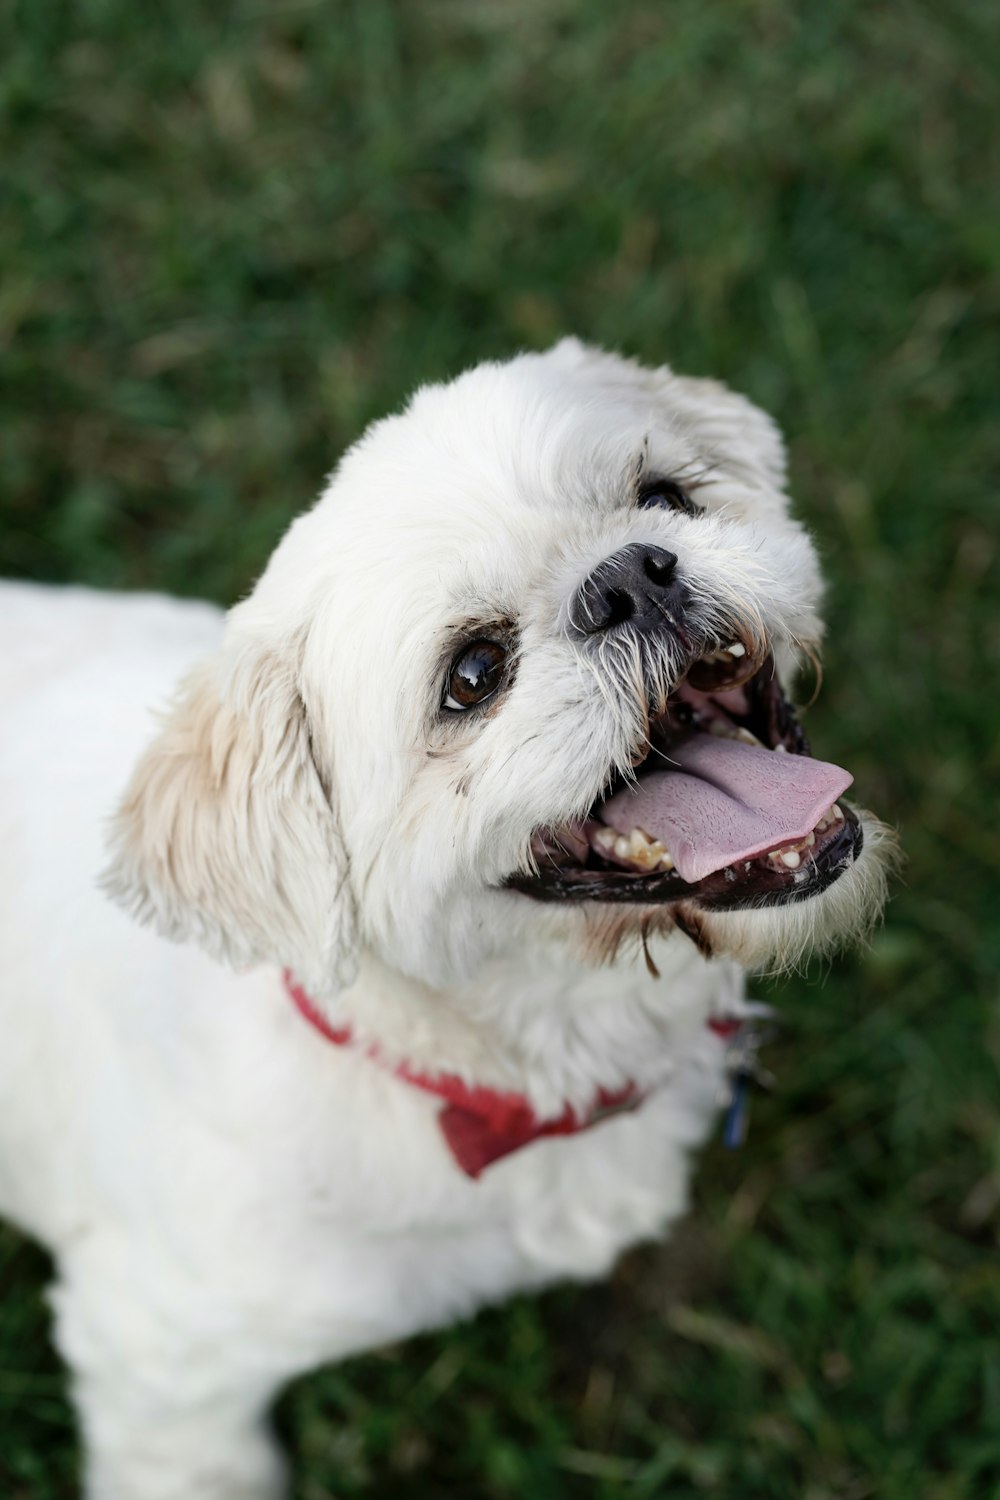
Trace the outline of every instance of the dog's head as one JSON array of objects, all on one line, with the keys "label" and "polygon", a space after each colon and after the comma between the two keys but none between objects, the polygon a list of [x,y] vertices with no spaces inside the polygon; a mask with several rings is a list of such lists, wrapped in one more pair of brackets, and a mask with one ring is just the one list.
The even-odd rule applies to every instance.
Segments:
[{"label": "dog's head", "polygon": [[818,567],[810,540],[786,510],[782,443],[767,416],[718,384],[650,370],[567,340],[549,353],[476,368],[448,385],[421,389],[403,413],[374,425],[345,458],[316,507],[293,524],[251,596],[230,614],[223,652],[200,671],[138,768],[116,823],[112,890],[171,936],[193,936],[239,963],[264,958],[290,966],[320,995],[349,979],[359,943],[409,974],[440,984],[507,950],[561,938],[599,959],[614,955],[624,938],[669,933],[748,963],[785,962],[858,933],[877,915],[885,891],[880,826],[843,800],[850,774],[812,758],[785,691],[820,637]]}]

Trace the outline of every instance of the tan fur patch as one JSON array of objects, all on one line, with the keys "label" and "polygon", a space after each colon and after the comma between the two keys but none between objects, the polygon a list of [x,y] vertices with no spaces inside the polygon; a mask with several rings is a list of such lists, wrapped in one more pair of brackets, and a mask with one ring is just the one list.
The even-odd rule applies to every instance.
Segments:
[{"label": "tan fur patch", "polygon": [[674,923],[695,945],[705,958],[713,958],[715,950],[713,942],[708,934],[704,917],[693,902],[678,903],[674,910]]},{"label": "tan fur patch", "polygon": [[293,660],[267,649],[209,661],[189,678],[176,706],[138,764],[111,830],[112,864],[103,885],[124,907],[172,938],[194,937],[212,953],[238,964],[273,958],[321,984],[342,962],[346,975],[352,966],[353,906],[346,883],[346,863],[328,793],[315,764],[305,709],[296,686]]},{"label": "tan fur patch", "polygon": [[667,936],[675,926],[670,908],[657,906],[615,906],[602,908],[595,906],[586,911],[583,934],[578,947],[584,961],[596,967],[609,966],[621,956],[642,951],[647,968],[653,977],[660,977],[647,948],[648,938]]}]

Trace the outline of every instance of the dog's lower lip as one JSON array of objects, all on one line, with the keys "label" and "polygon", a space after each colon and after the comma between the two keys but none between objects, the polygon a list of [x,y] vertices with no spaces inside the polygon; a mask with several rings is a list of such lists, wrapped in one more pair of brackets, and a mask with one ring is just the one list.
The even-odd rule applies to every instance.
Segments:
[{"label": "dog's lower lip", "polygon": [[540,874],[515,873],[505,884],[537,900],[552,902],[591,902],[660,905],[685,901],[721,911],[799,901],[815,895],[831,884],[855,861],[863,846],[863,830],[855,812],[846,804],[841,805],[842,818],[819,839],[807,858],[794,868],[766,853],[752,860],[725,867],[695,884],[686,883],[675,871],[659,871],[646,875],[630,874],[623,870],[550,867]]}]

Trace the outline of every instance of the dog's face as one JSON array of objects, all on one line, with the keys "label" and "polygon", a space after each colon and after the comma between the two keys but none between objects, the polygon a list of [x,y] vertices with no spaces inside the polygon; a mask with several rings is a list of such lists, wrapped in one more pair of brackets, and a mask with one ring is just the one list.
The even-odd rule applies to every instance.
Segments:
[{"label": "dog's face", "polygon": [[192,935],[239,960],[264,957],[292,966],[319,993],[348,977],[359,940],[402,971],[440,984],[509,949],[560,938],[595,958],[613,956],[624,937],[667,933],[750,963],[787,960],[850,935],[875,917],[884,894],[879,826],[843,801],[850,774],[811,758],[783,688],[820,637],[818,569],[809,539],[786,512],[781,442],[766,416],[717,384],[645,369],[568,341],[547,354],[475,369],[449,385],[421,390],[403,414],[375,425],[346,457],[317,507],[293,525],[251,597],[231,614],[223,656],[201,674],[139,769],[119,819],[112,888],[173,935]]}]

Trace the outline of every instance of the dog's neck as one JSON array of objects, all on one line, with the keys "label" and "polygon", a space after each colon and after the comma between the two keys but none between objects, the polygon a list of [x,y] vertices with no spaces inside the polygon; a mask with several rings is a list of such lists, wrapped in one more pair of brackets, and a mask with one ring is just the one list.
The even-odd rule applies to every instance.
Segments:
[{"label": "dog's neck", "polygon": [[651,1087],[669,1076],[692,1046],[702,1045],[706,1021],[713,1015],[739,1015],[743,1007],[740,969],[725,961],[708,963],[684,940],[670,940],[656,954],[662,977],[654,979],[640,962],[623,960],[613,968],[596,968],[568,960],[564,945],[537,948],[529,964],[523,955],[484,962],[473,979],[436,989],[398,974],[369,952],[363,956],[358,981],[322,1011],[331,1024],[348,1027],[359,1048],[375,1048],[385,1061],[425,1071],[451,1073],[469,1083],[523,1093],[540,1113],[551,1114],[567,1104],[584,1107],[599,1089],[617,1089],[629,1082]]}]

